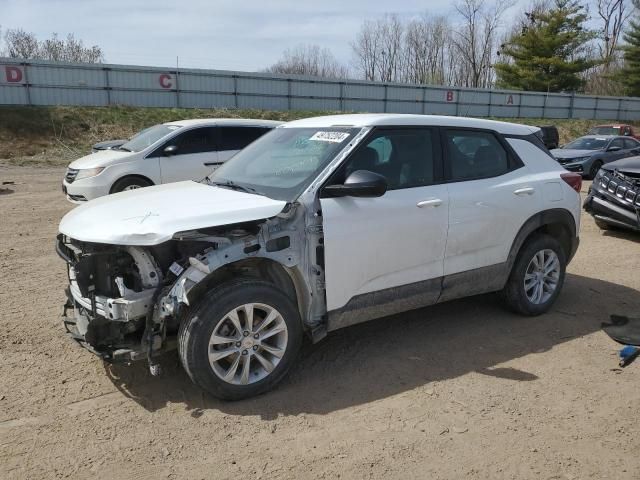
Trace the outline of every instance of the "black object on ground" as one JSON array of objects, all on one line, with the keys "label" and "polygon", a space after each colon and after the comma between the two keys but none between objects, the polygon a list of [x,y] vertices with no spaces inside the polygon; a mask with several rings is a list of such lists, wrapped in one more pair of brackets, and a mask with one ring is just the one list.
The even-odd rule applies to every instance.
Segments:
[{"label": "black object on ground", "polygon": [[616,315],[610,315],[611,323],[603,322],[601,325],[602,329],[615,341],[621,344],[625,345],[640,346],[640,318],[630,318],[626,316]]}]

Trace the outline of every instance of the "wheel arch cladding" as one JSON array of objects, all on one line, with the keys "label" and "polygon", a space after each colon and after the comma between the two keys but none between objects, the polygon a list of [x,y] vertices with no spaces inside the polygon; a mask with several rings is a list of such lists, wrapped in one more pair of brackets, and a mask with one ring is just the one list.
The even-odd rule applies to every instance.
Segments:
[{"label": "wheel arch cladding", "polygon": [[266,280],[274,285],[288,296],[289,296],[296,306],[304,323],[307,301],[304,294],[305,284],[297,270],[288,267],[272,259],[261,257],[254,257],[237,260],[226,264],[215,270],[195,285],[188,293],[189,304],[193,304],[197,301],[211,289],[241,276],[249,278]]},{"label": "wheel arch cladding", "polygon": [[557,239],[560,243],[568,263],[570,262],[577,247],[577,239],[576,222],[571,212],[565,209],[551,209],[536,213],[525,222],[518,232],[513,243],[507,260],[508,264],[508,271],[511,270],[522,247],[529,237],[537,233],[547,234]]},{"label": "wheel arch cladding", "polygon": [[156,184],[149,178],[143,175],[137,174],[128,174],[124,176],[119,178],[113,182],[110,188],[109,193],[114,193],[114,189],[116,185],[122,181],[129,179],[140,179],[145,181],[149,183],[151,187],[152,186]]}]

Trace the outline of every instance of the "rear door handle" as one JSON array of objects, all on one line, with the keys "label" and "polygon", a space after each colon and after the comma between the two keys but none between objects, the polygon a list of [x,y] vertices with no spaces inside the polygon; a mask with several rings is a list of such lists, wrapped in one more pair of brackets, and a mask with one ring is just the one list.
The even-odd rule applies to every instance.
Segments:
[{"label": "rear door handle", "polygon": [[441,199],[435,198],[431,198],[433,199],[424,200],[417,203],[417,207],[421,208],[430,207],[437,207],[441,205],[442,205],[443,201]]},{"label": "rear door handle", "polygon": [[520,188],[515,190],[513,193],[518,196],[531,195],[535,193],[535,189],[532,187],[523,187],[525,188]]}]

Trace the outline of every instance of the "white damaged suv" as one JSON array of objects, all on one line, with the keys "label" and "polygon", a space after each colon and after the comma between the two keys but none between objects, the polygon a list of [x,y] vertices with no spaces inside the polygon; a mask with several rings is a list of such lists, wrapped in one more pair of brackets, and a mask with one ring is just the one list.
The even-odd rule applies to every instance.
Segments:
[{"label": "white damaged suv", "polygon": [[566,266],[578,247],[581,176],[562,169],[542,144],[534,127],[468,118],[412,115],[364,114],[310,118],[279,126],[250,145],[201,183],[189,181],[124,192],[97,199],[68,213],[61,222],[56,251],[68,263],[69,281],[64,323],[72,338],[110,363],[147,359],[153,373],[158,373],[157,355],[176,346],[184,369],[195,383],[221,399],[239,399],[265,392],[278,383],[293,365],[305,334],[315,343],[331,331],[360,322],[469,295],[501,291],[507,306],[524,315],[546,313],[562,290]]}]

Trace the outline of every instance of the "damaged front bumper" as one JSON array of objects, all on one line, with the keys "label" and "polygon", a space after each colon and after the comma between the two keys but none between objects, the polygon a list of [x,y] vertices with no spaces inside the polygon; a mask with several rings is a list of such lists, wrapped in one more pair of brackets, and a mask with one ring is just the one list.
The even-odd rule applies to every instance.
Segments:
[{"label": "damaged front bumper", "polygon": [[[88,257],[95,255],[105,257],[106,253],[86,252],[74,246],[63,236],[59,234],[56,244],[56,252],[67,263],[69,282],[66,292],[67,299],[63,307],[62,321],[67,333],[83,347],[107,361],[115,363],[127,363],[145,358],[149,358],[150,354],[167,348],[167,344],[153,327],[154,323],[147,320],[154,315],[157,285],[160,277],[156,274],[157,281],[155,286],[149,285],[139,291],[128,289],[121,276],[114,279],[120,296],[112,296],[101,294],[92,280],[100,274],[81,262],[88,262]],[[79,281],[79,275],[83,280],[83,288]]]},{"label": "damaged front bumper", "polygon": [[598,220],[611,225],[640,232],[640,184],[633,179],[629,179],[622,173],[601,170],[598,175],[584,203],[585,210]]}]

